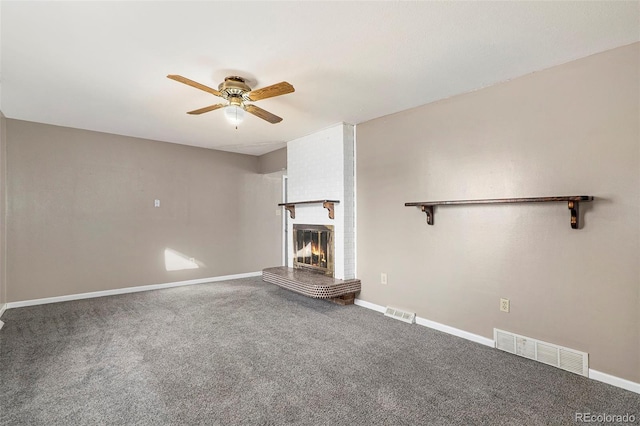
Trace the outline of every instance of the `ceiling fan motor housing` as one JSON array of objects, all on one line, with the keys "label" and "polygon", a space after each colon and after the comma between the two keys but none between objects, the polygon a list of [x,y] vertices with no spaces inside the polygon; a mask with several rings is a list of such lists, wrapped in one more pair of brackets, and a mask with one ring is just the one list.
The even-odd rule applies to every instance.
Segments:
[{"label": "ceiling fan motor housing", "polygon": [[230,76],[225,78],[225,81],[219,85],[218,89],[222,95],[223,98],[230,100],[234,104],[234,98],[238,98],[238,104],[245,98],[244,100],[249,100],[244,95],[252,90],[249,86],[248,86],[243,78],[238,76]]}]

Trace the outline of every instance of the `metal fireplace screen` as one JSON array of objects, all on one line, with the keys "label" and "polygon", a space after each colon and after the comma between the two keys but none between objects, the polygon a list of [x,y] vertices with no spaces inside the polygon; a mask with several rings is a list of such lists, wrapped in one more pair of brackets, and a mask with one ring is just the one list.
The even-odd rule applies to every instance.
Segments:
[{"label": "metal fireplace screen", "polygon": [[334,272],[334,253],[333,226],[293,224],[293,232],[294,268],[304,268],[332,276]]}]

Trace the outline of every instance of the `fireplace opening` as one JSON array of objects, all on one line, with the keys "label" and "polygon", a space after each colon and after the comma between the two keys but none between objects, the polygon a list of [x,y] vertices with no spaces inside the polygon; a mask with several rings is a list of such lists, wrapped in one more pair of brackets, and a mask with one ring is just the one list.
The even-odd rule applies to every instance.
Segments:
[{"label": "fireplace opening", "polygon": [[294,268],[302,268],[325,274],[333,277],[334,271],[334,258],[333,226],[315,225],[293,224],[293,259]]}]

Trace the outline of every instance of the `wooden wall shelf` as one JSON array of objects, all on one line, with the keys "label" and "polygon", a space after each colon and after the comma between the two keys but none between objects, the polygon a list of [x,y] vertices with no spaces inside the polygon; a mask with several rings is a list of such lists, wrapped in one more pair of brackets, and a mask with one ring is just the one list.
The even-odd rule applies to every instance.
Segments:
[{"label": "wooden wall shelf", "polygon": [[434,206],[460,205],[483,204],[499,204],[522,203],[561,202],[567,202],[571,215],[571,219],[570,224],[572,229],[579,229],[579,203],[593,201],[595,197],[591,196],[579,195],[581,196],[563,196],[543,197],[521,198],[490,199],[468,200],[437,201],[411,202],[405,203],[405,206],[416,206],[427,215],[427,225],[433,225]]},{"label": "wooden wall shelf", "polygon": [[340,202],[337,200],[315,200],[311,201],[305,201],[293,202],[279,203],[278,206],[283,206],[289,213],[291,219],[295,219],[295,206],[303,204],[322,204],[324,208],[325,208],[329,211],[328,215],[330,219],[334,219],[334,204],[338,204]]}]

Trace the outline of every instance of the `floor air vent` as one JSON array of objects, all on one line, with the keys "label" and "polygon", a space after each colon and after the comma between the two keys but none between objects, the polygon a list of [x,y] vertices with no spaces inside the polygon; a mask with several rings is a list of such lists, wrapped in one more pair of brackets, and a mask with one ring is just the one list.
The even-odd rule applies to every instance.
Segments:
[{"label": "floor air vent", "polygon": [[494,339],[496,348],[510,353],[534,360],[563,369],[564,370],[588,377],[588,354],[584,352],[571,349],[519,335],[498,329],[494,329]]},{"label": "floor air vent", "polygon": [[386,307],[385,316],[391,317],[408,323],[413,324],[415,321],[416,313],[411,313],[394,308],[390,307]]}]

